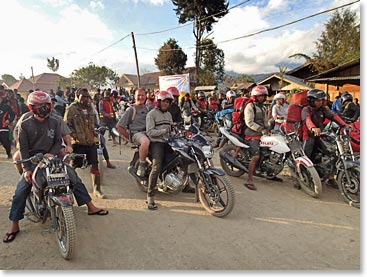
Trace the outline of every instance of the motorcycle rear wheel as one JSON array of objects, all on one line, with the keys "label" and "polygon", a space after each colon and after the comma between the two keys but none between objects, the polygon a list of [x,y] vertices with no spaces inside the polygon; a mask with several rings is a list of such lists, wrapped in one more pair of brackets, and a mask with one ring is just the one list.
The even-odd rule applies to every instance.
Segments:
[{"label": "motorcycle rear wheel", "polygon": [[72,259],[76,246],[76,228],[75,219],[72,206],[65,207],[59,206],[55,206],[56,212],[57,227],[55,233],[58,245],[61,255],[64,259],[68,260]]},{"label": "motorcycle rear wheel", "polygon": [[229,179],[225,176],[220,176],[212,174],[210,177],[213,184],[208,192],[205,187],[201,179],[199,183],[198,190],[199,199],[204,208],[208,212],[212,215],[220,218],[228,215],[232,210],[234,206],[235,202],[235,196],[233,187]]},{"label": "motorcycle rear wheel", "polygon": [[[245,172],[246,171],[237,168],[228,163],[224,160],[221,158],[220,157],[220,162],[221,166],[226,173],[230,176],[234,177],[238,177],[242,176]],[[223,149],[221,151],[225,152],[232,156],[233,156],[236,151],[236,146],[232,145],[234,144],[230,144],[223,147]],[[241,151],[237,154],[239,158],[242,152]]]},{"label": "motorcycle rear wheel", "polygon": [[346,175],[344,171],[340,171],[337,177],[337,182],[339,187],[339,191],[340,191],[345,201],[345,202],[354,207],[359,208],[360,208],[360,168],[356,166],[349,169],[348,170],[349,175],[351,182],[350,184],[348,183]]},{"label": "motorcycle rear wheel", "polygon": [[322,184],[319,176],[315,168],[313,167],[306,167],[305,165],[301,164],[300,165],[300,172],[302,176],[301,175],[299,179],[298,177],[298,181],[300,185],[304,192],[312,197],[317,198],[321,195],[322,191]]}]

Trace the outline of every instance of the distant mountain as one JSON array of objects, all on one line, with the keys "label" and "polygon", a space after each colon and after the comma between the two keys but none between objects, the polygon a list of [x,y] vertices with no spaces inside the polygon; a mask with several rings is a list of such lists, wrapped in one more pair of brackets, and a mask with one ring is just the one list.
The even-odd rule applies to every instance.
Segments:
[{"label": "distant mountain", "polygon": [[[256,74],[244,74],[249,76],[252,77],[255,81],[255,83],[262,80],[271,75],[275,73],[276,72],[272,73]],[[236,77],[241,75],[241,73],[239,73],[232,71],[225,71],[225,73],[226,75]]]}]

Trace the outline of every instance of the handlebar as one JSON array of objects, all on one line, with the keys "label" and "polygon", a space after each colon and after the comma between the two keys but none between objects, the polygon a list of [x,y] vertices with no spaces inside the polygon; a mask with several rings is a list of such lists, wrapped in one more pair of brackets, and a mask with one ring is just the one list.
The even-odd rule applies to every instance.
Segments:
[{"label": "handlebar", "polygon": [[[45,156],[41,153],[38,153],[26,159],[23,159],[12,162],[15,164],[19,164],[28,162],[32,162],[33,164],[37,164],[43,160],[43,161],[47,162],[48,159],[44,157]],[[78,157],[80,157],[84,159],[86,159],[86,154],[82,154],[70,153],[64,156],[63,161],[64,162],[68,160],[73,160]]]}]

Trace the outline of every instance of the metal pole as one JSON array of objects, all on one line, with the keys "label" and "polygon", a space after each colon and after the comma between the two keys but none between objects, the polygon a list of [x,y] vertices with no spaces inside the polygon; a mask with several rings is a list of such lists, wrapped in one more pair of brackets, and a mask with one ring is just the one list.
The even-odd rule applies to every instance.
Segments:
[{"label": "metal pole", "polygon": [[140,81],[139,67],[138,62],[136,47],[135,42],[134,34],[132,31],[131,34],[133,42],[133,46],[135,55],[135,59],[137,72],[137,76],[138,88],[141,88]]}]

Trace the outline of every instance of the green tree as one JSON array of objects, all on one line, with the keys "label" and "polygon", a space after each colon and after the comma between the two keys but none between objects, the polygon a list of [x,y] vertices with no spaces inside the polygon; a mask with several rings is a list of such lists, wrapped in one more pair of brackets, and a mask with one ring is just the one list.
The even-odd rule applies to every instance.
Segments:
[{"label": "green tree", "polygon": [[2,75],[1,76],[2,80],[9,86],[10,86],[16,82],[17,82],[16,78],[9,74],[4,74]]},{"label": "green tree", "polygon": [[72,80],[78,87],[87,85],[93,88],[99,88],[108,84],[110,85],[114,83],[118,79],[118,75],[111,69],[104,66],[101,67],[91,63],[87,66],[73,71],[71,75]]},{"label": "green tree", "polygon": [[316,43],[316,53],[314,53],[313,58],[315,66],[320,72],[342,64],[359,57],[360,55],[360,31],[359,24],[356,24],[356,14],[350,11],[350,9],[347,9],[341,12],[337,11],[336,10],[330,20],[325,25],[325,29]]},{"label": "green tree", "polygon": [[200,63],[202,65],[202,69],[199,75],[199,83],[203,85],[212,85],[223,81],[224,77],[224,52],[215,45],[211,39],[206,39],[202,41],[200,45],[204,48],[201,50]]},{"label": "green tree", "polygon": [[184,70],[187,60],[187,56],[182,50],[179,46],[176,40],[171,37],[159,50],[158,56],[154,59],[156,65],[163,74],[167,75],[180,74]]},{"label": "green tree", "polygon": [[331,18],[325,23],[325,28],[320,37],[315,43],[316,47],[316,51],[310,56],[301,53],[297,53],[289,57],[291,58],[303,58],[312,65],[313,69],[319,72],[327,70],[357,58],[360,57],[360,26],[357,22],[356,13],[351,12],[350,9],[346,9],[340,12],[338,10],[334,12]]},{"label": "green tree", "polygon": [[52,59],[47,58],[47,67],[54,72],[56,72],[59,68],[59,60],[54,57],[52,57]]},{"label": "green tree", "polygon": [[194,22],[193,31],[196,41],[195,65],[196,69],[196,74],[195,79],[198,84],[201,67],[200,60],[201,52],[202,48],[200,48],[201,42],[203,38],[204,33],[207,32],[208,33],[212,31],[213,24],[217,22],[221,17],[225,16],[228,12],[228,5],[227,1],[223,0],[194,0],[196,1],[188,0],[172,0],[172,2],[176,7],[175,11],[178,18],[180,24],[184,24],[188,22]]}]

